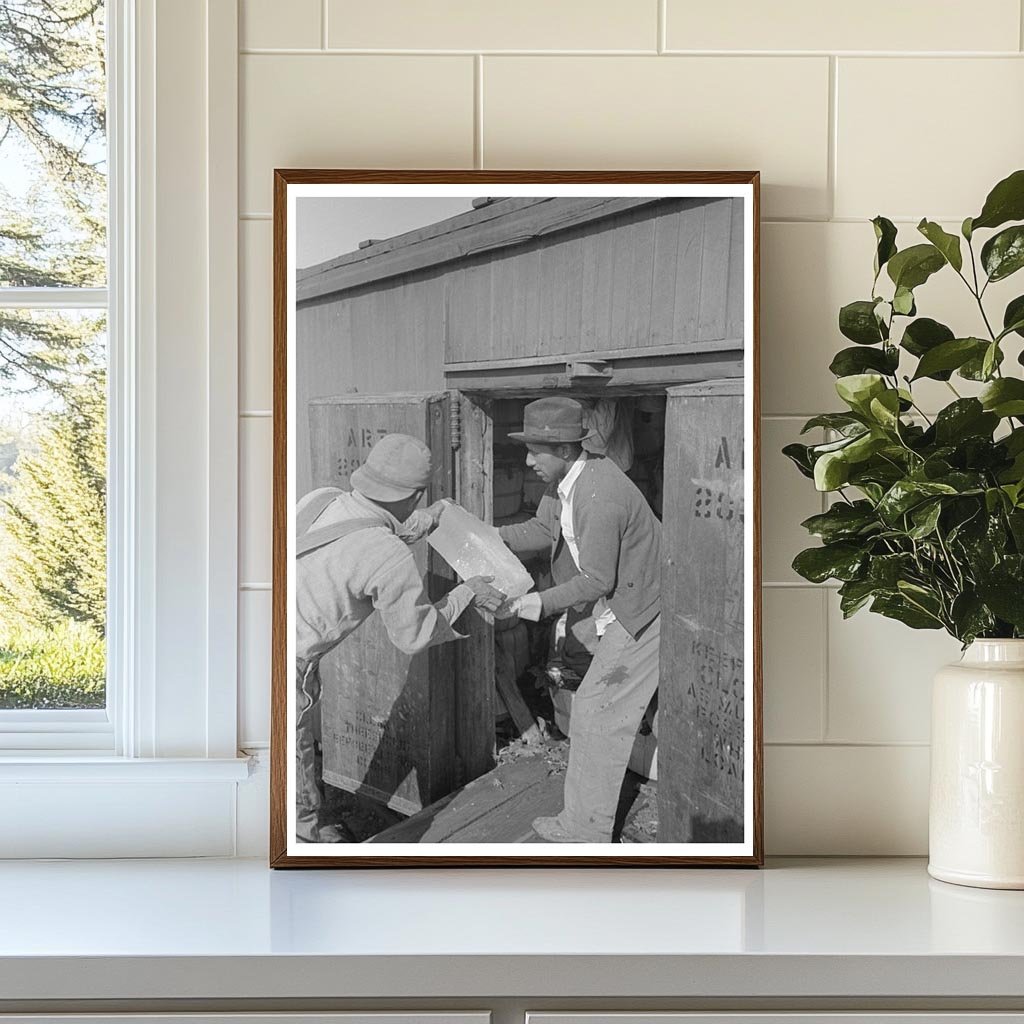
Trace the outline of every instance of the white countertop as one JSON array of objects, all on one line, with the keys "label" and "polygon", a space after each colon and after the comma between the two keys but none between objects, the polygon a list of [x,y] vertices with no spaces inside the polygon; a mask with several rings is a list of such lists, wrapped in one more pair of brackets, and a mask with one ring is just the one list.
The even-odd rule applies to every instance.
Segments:
[{"label": "white countertop", "polygon": [[211,860],[74,862],[7,862],[0,865],[0,1000],[173,998],[186,992],[194,998],[392,998],[572,996],[719,997],[889,995],[893,996],[1024,997],[1024,893],[966,889],[931,880],[917,859],[797,859],[770,861],[767,869],[630,869],[271,871],[261,861]]}]

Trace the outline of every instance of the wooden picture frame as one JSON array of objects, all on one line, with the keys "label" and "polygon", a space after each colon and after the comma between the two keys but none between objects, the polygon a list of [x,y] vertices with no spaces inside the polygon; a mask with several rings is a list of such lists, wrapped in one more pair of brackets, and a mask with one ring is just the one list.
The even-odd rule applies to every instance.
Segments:
[{"label": "wooden picture frame", "polygon": [[[759,172],[592,172],[276,169],[274,227],[273,583],[270,865],[276,867],[760,866],[763,861],[759,368]],[[410,657],[396,653],[375,613],[322,662],[317,781],[345,807],[336,829],[351,829],[357,841],[298,841],[295,809],[297,710],[296,678],[295,503],[310,487],[341,486],[379,436],[407,432],[430,444],[435,459],[424,502],[451,496],[486,522],[501,505],[530,510],[537,494],[513,468],[504,443],[527,402],[552,393],[580,398],[590,415],[629,416],[629,456],[620,460],[663,521],[657,784],[632,805],[632,839],[620,842],[546,843],[519,820],[539,808],[550,814],[565,744],[513,739],[494,768],[496,705],[504,704],[514,732],[530,737],[524,692],[509,675],[492,617],[471,607],[457,623],[465,638]],[[298,270],[303,230],[320,239],[331,216],[347,226],[379,199],[398,212],[444,197],[465,201],[465,212],[388,238],[375,237]],[[432,602],[457,583],[455,574],[420,541],[414,552]],[[548,633],[535,626],[525,631],[541,654],[536,676],[547,688],[556,721],[566,691],[549,680]],[[634,761],[653,718],[651,702],[631,755]],[[512,479],[510,496],[496,491],[498,477]]]}]

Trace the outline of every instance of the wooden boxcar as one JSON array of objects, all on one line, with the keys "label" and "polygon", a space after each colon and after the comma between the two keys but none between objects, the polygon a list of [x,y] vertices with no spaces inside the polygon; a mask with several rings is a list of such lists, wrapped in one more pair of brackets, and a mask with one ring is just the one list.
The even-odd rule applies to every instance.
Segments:
[{"label": "wooden boxcar", "polygon": [[[528,399],[561,392],[629,411],[640,437],[653,437],[632,473],[663,517],[665,546],[659,724],[659,841],[739,841],[744,819],[743,519],[744,209],[736,198],[498,198],[460,215],[300,271],[297,282],[297,442],[299,491],[346,482],[379,433],[397,429],[420,436],[432,446],[438,468],[429,499],[448,493],[483,519],[492,521],[497,483],[503,515],[517,507],[514,459],[504,436]],[[493,752],[495,690],[492,624],[472,611],[467,641],[410,660],[394,652],[373,622],[324,663],[324,761],[327,781],[380,798],[409,813],[489,769]],[[450,573],[424,550],[416,553],[434,591],[450,584]],[[518,506],[526,516],[533,498],[526,482]]]}]

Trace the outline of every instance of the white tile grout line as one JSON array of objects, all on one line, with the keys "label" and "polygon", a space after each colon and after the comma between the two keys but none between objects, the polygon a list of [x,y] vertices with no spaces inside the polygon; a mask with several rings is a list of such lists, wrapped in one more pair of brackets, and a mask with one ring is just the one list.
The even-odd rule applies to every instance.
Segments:
[{"label": "white tile grout line", "polygon": [[814,748],[818,749],[841,748],[866,749],[926,749],[930,747],[930,743],[926,741],[867,741],[839,740],[819,742],[811,740],[803,741],[765,740],[764,747]]},{"label": "white tile grout line", "polygon": [[272,410],[254,409],[252,410],[243,410],[239,412],[239,418],[272,418]]},{"label": "white tile grout line", "polygon": [[829,218],[834,218],[836,206],[836,188],[838,168],[838,84],[839,72],[837,57],[830,57],[828,75],[828,104],[827,108],[828,126],[827,151],[827,166],[826,170]]},{"label": "white tile grout line", "polygon": [[246,583],[244,582],[239,584],[239,590],[243,592],[259,592],[270,591],[272,588],[272,584],[268,583],[261,583],[257,582],[253,583]]},{"label": "white tile grout line", "polygon": [[1019,19],[1019,46],[1021,51],[1024,52],[1024,0],[1021,0],[1021,3],[1018,17]]},{"label": "white tile grout line", "polygon": [[329,0],[322,0],[321,7],[321,51],[326,51],[328,47],[328,41],[329,37],[328,28],[328,14]]},{"label": "white tile grout line", "polygon": [[287,55],[303,56],[389,56],[448,57],[452,56],[547,57],[561,58],[576,57],[667,57],[757,58],[767,60],[802,58],[817,59],[829,57],[884,60],[951,59],[976,60],[1002,60],[1022,57],[1021,50],[979,51],[891,51],[884,52],[863,50],[707,50],[609,49],[483,49],[353,48],[241,47],[238,52],[244,56]]},{"label": "white tile grout line", "polygon": [[822,612],[821,617],[821,659],[819,732],[822,743],[827,740],[830,726],[830,705],[829,664],[830,648],[828,607],[829,593],[827,588],[823,588],[821,599]]},{"label": "white tile grout line", "polygon": [[667,0],[657,0],[657,50],[659,55],[663,55],[667,49]]},{"label": "white tile grout line", "polygon": [[473,92],[474,100],[473,113],[474,167],[481,170],[484,166],[484,59],[482,55],[474,55],[474,79]]}]

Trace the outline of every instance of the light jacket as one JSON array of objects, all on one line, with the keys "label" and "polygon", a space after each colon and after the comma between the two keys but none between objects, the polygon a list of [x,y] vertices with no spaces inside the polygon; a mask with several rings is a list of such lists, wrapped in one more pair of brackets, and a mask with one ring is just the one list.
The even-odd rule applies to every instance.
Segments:
[{"label": "light jacket", "polygon": [[[296,562],[296,658],[301,664],[319,658],[343,640],[377,609],[391,641],[403,652],[409,655],[461,636],[450,626],[472,601],[472,591],[463,584],[456,587],[435,605],[429,602],[412,552],[408,546],[426,533],[432,519],[417,511],[404,523],[356,492],[342,493],[315,521],[316,529],[347,519],[377,519],[380,525],[362,529],[305,554]],[[300,510],[320,492],[314,491],[300,499],[296,509]]]},{"label": "light jacket", "polygon": [[572,492],[573,525],[579,548],[580,564],[577,574],[564,573],[566,563],[574,568],[571,559],[562,557],[565,544],[560,525],[561,503],[554,486],[548,489],[539,504],[535,519],[498,528],[503,541],[517,554],[549,552],[557,585],[541,593],[543,616],[556,615],[571,607],[587,606],[603,596],[620,624],[634,637],[658,615],[660,608],[661,555],[660,546],[661,526],[642,494],[632,481],[608,458],[591,456],[585,463]]}]

